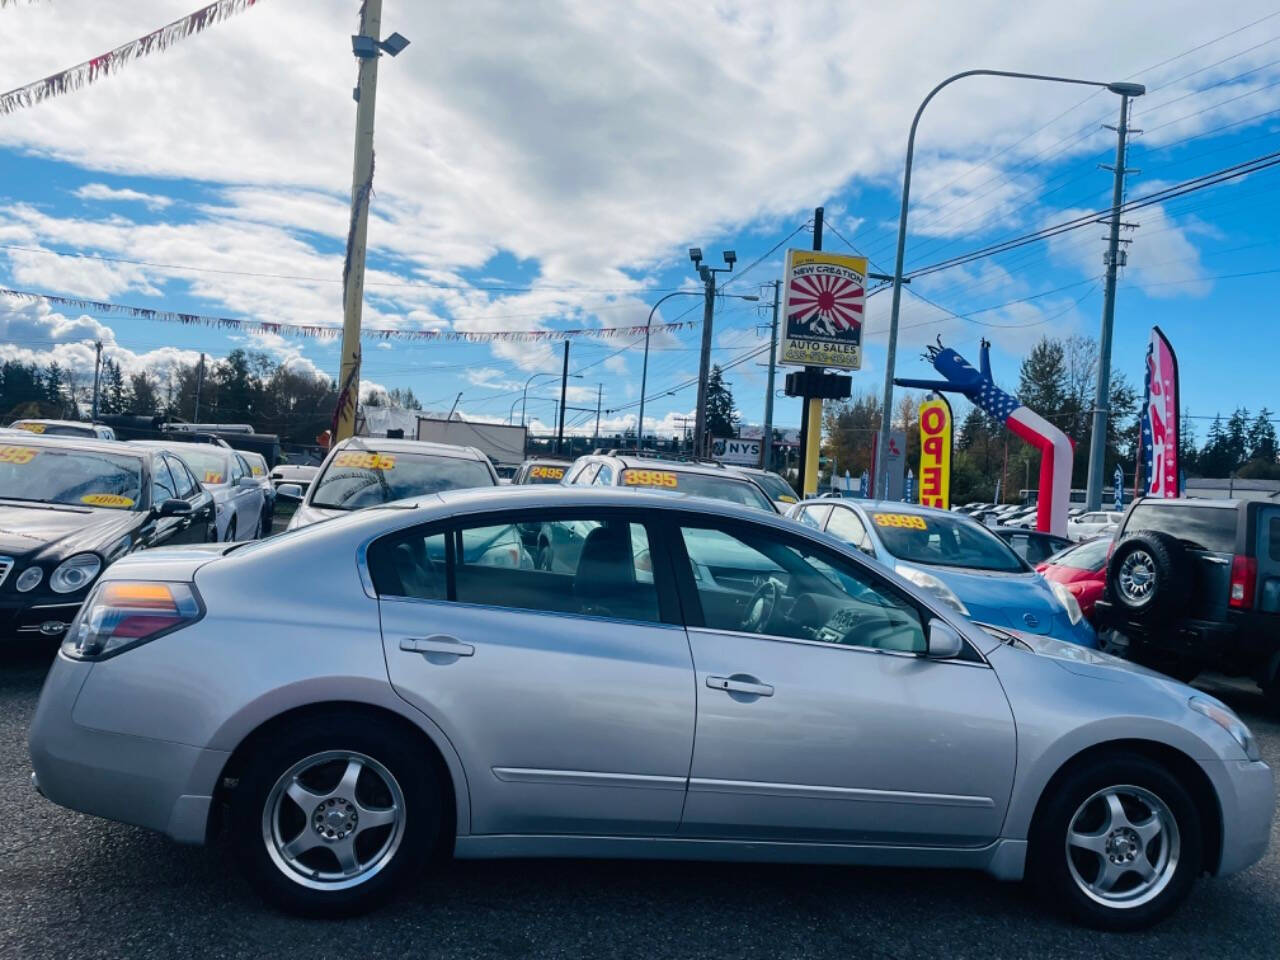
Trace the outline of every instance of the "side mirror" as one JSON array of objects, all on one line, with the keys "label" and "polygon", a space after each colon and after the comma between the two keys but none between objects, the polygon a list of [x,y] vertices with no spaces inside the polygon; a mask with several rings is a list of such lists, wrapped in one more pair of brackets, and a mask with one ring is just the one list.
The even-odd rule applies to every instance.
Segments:
[{"label": "side mirror", "polygon": [[953,627],[941,620],[935,618],[930,621],[927,640],[927,657],[931,659],[952,659],[959,656],[963,650],[963,640],[961,636]]},{"label": "side mirror", "polygon": [[258,486],[258,480],[250,474],[245,474],[239,479],[238,484],[241,487],[249,488]]},{"label": "side mirror", "polygon": [[192,513],[192,506],[188,501],[177,498],[171,498],[165,500],[155,508],[156,512],[159,517],[170,517],[187,516]]},{"label": "side mirror", "polygon": [[295,483],[286,483],[279,485],[276,489],[276,493],[277,497],[283,500],[299,502],[300,503],[303,497],[301,486]]}]

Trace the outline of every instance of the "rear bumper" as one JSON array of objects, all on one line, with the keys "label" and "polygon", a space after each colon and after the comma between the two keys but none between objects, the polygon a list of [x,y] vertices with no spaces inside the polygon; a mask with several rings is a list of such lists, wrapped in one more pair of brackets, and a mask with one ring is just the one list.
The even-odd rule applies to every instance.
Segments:
[{"label": "rear bumper", "polygon": [[77,725],[71,711],[93,664],[75,662],[59,655],[51,668],[31,725],[29,741],[34,787],[52,802],[81,812],[163,832],[178,842],[200,844],[206,841],[214,787],[229,754],[165,740],[117,734]]},{"label": "rear bumper", "polygon": [[1239,633],[1238,624],[1232,619],[1217,621],[1182,619],[1170,624],[1153,624],[1132,618],[1110,600],[1100,599],[1096,604],[1094,618],[1099,630],[1110,629],[1120,632],[1133,644],[1176,656],[1208,663],[1218,663],[1235,650]]}]

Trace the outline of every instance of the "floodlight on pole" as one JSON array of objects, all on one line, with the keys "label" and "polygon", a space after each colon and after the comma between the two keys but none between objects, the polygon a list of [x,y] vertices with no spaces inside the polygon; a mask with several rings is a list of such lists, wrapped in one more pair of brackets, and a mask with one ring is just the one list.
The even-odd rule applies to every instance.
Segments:
[{"label": "floodlight on pole", "polygon": [[735,264],[737,259],[735,251],[731,250],[727,250],[723,252],[723,259],[725,263],[731,267]]},{"label": "floodlight on pole", "polygon": [[702,250],[698,247],[691,247],[688,252],[691,260],[695,265],[695,266],[699,264],[703,257]]},{"label": "floodlight on pole", "polygon": [[377,45],[392,57],[398,56],[411,42],[398,32],[394,32],[388,37]]}]

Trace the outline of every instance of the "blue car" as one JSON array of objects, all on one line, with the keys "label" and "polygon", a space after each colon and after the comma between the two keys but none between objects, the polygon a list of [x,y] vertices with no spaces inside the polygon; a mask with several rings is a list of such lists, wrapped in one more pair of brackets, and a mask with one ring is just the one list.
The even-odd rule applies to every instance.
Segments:
[{"label": "blue car", "polygon": [[970,619],[1042,635],[1092,648],[1098,646],[1095,631],[1083,616],[1075,597],[1062,585],[1046,581],[997,536],[982,525],[957,513],[897,502],[822,499],[799,503],[787,515],[852,545],[938,597]]}]

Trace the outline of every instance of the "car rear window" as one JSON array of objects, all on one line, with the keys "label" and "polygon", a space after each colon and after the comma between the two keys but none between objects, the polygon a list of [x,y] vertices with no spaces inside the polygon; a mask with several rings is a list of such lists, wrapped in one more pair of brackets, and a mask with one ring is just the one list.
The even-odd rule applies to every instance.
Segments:
[{"label": "car rear window", "polygon": [[1236,539],[1236,510],[1225,508],[1174,503],[1150,503],[1134,506],[1123,529],[1126,535],[1142,532],[1160,532],[1174,537],[1189,548],[1222,553],[1234,552]]},{"label": "car rear window", "polygon": [[776,512],[772,503],[759,487],[750,481],[737,477],[672,470],[664,466],[656,466],[652,468],[628,468],[622,472],[622,485],[626,487],[639,487],[675,491],[760,509],[770,512]]}]

